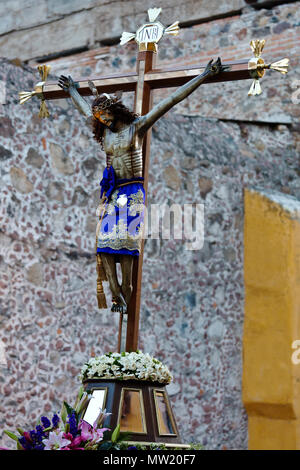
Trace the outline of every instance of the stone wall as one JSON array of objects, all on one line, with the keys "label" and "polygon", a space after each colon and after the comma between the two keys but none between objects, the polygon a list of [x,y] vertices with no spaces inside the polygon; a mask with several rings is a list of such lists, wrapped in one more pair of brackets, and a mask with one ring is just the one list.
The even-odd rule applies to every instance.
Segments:
[{"label": "stone wall", "polygon": [[[101,44],[117,42],[123,31],[136,31],[138,25],[142,24],[147,18],[147,9],[153,7],[153,0],[146,0],[142,2],[135,0],[88,0],[84,2],[80,0],[41,0],[37,2],[33,0],[12,0],[8,2],[0,2],[0,55],[11,59],[18,58],[23,61],[38,57],[62,53],[76,49],[93,49]],[[270,8],[282,3],[290,3],[290,0],[228,0],[224,1],[214,0],[167,0],[161,5],[163,9],[159,19],[166,26],[178,20],[183,27],[210,21],[217,18],[230,17],[255,8],[255,11],[265,7]]]},{"label": "stone wall", "polygon": [[[0,55],[10,58],[18,57],[22,60],[82,47],[94,48],[100,42],[119,38],[124,30],[135,31],[137,23],[143,23],[147,18],[147,9],[154,6],[152,0],[146,0],[142,2],[134,0],[89,0],[85,2],[78,0],[40,0],[36,2],[32,0],[15,0],[0,4]],[[167,25],[178,19],[182,22],[203,20],[212,16],[226,14],[240,9],[246,5],[245,0],[233,0],[222,2],[215,0],[188,0],[183,3],[178,0],[163,2],[162,22]]]},{"label": "stone wall", "polygon": [[[247,419],[241,396],[243,314],[244,298],[243,269],[243,187],[259,186],[293,195],[300,199],[299,170],[299,105],[292,100],[292,84],[299,66],[296,44],[286,42],[284,50],[272,50],[273,59],[288,51],[295,69],[285,78],[274,73],[263,81],[264,95],[254,101],[247,98],[248,82],[200,87],[192,99],[168,114],[154,127],[152,139],[148,202],[173,204],[205,203],[205,240],[203,250],[190,251],[185,240],[146,239],[142,292],[140,348],[164,361],[173,372],[174,378],[169,391],[183,441],[200,441],[209,449],[247,449]],[[118,320],[109,310],[101,312],[96,308],[94,251],[95,211],[99,196],[99,181],[104,165],[104,156],[84,124],[84,119],[73,110],[70,100],[49,103],[50,119],[41,121],[37,118],[38,100],[33,100],[20,107],[16,93],[21,90],[31,90],[38,79],[36,70],[26,65],[18,66],[3,58],[0,64],[0,81],[6,85],[6,102],[0,106],[0,168],[1,172],[0,287],[0,393],[3,398],[0,408],[0,430],[32,426],[40,416],[58,410],[62,399],[73,401],[79,386],[77,376],[82,365],[90,356],[117,349]],[[239,32],[247,45],[258,23],[277,47],[280,41],[296,38],[298,17],[296,2],[269,10],[248,10],[233,18],[224,18],[185,29],[178,44],[175,38],[165,40],[166,48],[160,47],[160,64],[200,62],[205,59],[204,50],[221,49],[221,58]],[[134,44],[121,49],[117,45],[104,48],[51,62],[53,74],[70,71],[73,76],[133,69],[135,60]],[[206,46],[199,46],[199,34],[206,38]],[[1,445],[10,445],[7,437],[1,435]],[[229,44],[221,43],[232,34]]]},{"label": "stone wall", "polygon": [[[297,2],[280,5],[272,9],[264,9],[256,10],[249,7],[240,14],[207,22],[188,28],[181,29],[177,37],[165,37],[160,41],[158,49],[157,68],[183,65],[205,64],[212,58],[221,57],[224,62],[244,59],[248,60],[253,55],[249,44],[252,39],[266,39],[266,44],[262,55],[266,62],[273,62],[285,57],[290,58],[290,68],[287,76],[274,71],[267,71],[261,82],[263,93],[258,97],[248,98],[247,94],[251,84],[251,80],[208,85],[206,94],[200,89],[174,108],[176,113],[196,116],[198,115],[233,121],[249,121],[279,124],[290,124],[298,122],[300,113],[299,104],[300,97],[299,84],[300,63],[299,59],[300,29],[300,10]],[[45,62],[51,66],[54,74],[71,74],[74,78],[99,76],[131,71],[135,68],[136,44],[132,42],[124,46],[106,46],[78,54]],[[165,95],[166,90],[155,91],[155,103]],[[32,66],[38,65],[33,61],[29,61]]]}]

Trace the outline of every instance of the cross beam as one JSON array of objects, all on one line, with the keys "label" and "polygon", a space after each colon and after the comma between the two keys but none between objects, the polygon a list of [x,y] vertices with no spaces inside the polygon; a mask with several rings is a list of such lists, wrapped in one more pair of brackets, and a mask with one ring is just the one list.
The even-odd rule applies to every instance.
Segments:
[{"label": "cross beam", "polygon": [[[169,88],[181,86],[204,71],[206,64],[199,64],[199,65],[184,67],[175,67],[163,69],[159,68],[148,68],[144,76],[144,82],[152,90],[163,88]],[[138,72],[129,72],[125,74],[120,74],[104,75],[100,77],[86,79],[82,78],[77,79],[78,91],[82,96],[87,96],[92,94],[88,84],[88,80],[93,81],[99,93],[112,93],[117,91],[130,92],[136,91],[136,87],[139,77]],[[232,68],[217,75],[206,79],[204,84],[210,83],[252,79],[248,67],[248,59],[229,62],[223,62],[223,65],[228,65]],[[69,98],[69,94],[61,89],[55,82],[46,82],[43,88],[43,96],[45,100],[65,98]],[[146,59],[147,54],[154,54],[148,51],[138,53],[139,57],[138,62]]]}]

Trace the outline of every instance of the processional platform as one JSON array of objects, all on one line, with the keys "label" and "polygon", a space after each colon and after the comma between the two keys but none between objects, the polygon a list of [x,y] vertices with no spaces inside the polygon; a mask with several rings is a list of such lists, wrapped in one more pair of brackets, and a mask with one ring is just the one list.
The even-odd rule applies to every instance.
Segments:
[{"label": "processional platform", "polygon": [[99,408],[104,409],[111,414],[106,419],[103,425],[113,430],[120,424],[120,432],[124,432],[129,433],[129,439],[132,443],[136,442],[145,445],[153,443],[163,443],[167,447],[178,447],[187,448],[188,446],[181,444],[180,436],[165,385],[156,382],[132,380],[125,380],[87,379],[83,384],[86,392],[90,393],[92,397],[83,418],[91,424]]}]

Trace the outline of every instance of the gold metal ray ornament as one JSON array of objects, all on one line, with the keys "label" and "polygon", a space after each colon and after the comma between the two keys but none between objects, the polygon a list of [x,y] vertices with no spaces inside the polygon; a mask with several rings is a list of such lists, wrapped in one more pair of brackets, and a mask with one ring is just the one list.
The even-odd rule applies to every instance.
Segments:
[{"label": "gold metal ray ornament", "polygon": [[264,76],[266,69],[270,69],[278,71],[283,74],[288,73],[289,59],[285,58],[273,63],[267,64],[265,62],[261,56],[261,54],[265,44],[265,40],[253,40],[249,43],[254,54],[254,58],[251,58],[248,63],[248,69],[251,77],[254,79],[249,91],[248,94],[250,96],[261,95],[262,91],[259,80]]},{"label": "gold metal ray ornament", "polygon": [[152,8],[148,10],[148,14],[149,22],[141,26],[135,33],[123,32],[120,41],[120,45],[123,45],[132,40],[135,39],[135,40],[139,46],[139,51],[150,51],[157,52],[157,44],[160,40],[165,34],[178,35],[179,31],[179,20],[166,28],[157,20],[157,18],[161,12],[162,8]]},{"label": "gold metal ray ornament", "polygon": [[35,87],[34,91],[28,92],[25,91],[19,92],[19,96],[20,104],[24,104],[26,102],[34,96],[37,96],[41,101],[39,115],[40,118],[45,118],[50,116],[50,115],[43,97],[43,87],[47,79],[51,67],[46,65],[39,65],[38,70],[42,81],[37,83]]}]

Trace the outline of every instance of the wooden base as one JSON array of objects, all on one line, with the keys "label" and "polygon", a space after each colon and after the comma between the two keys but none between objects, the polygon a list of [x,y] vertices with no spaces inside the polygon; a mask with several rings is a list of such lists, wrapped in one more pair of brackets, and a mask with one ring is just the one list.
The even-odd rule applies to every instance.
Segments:
[{"label": "wooden base", "polygon": [[[152,443],[163,443],[167,446],[181,446],[179,433],[171,407],[165,385],[152,382],[146,382],[135,380],[123,380],[90,379],[84,382],[84,386],[85,390],[91,392],[96,400],[100,400],[97,405],[111,414],[104,422],[104,426],[114,430],[119,423],[121,432],[129,432],[129,442],[139,442],[144,445]],[[89,411],[89,405],[83,420]],[[91,399],[90,403],[94,401]]]}]

